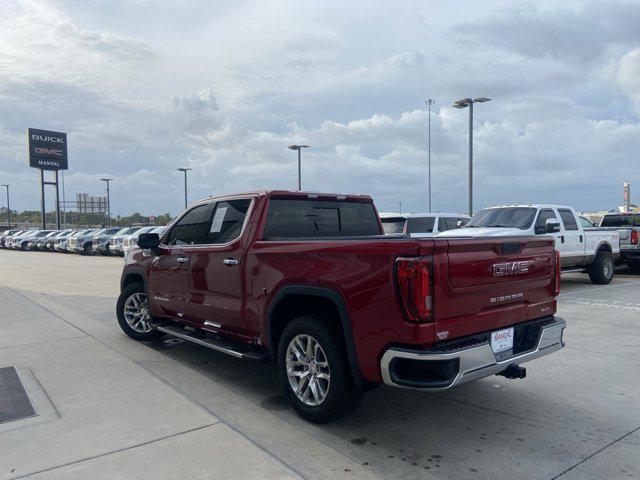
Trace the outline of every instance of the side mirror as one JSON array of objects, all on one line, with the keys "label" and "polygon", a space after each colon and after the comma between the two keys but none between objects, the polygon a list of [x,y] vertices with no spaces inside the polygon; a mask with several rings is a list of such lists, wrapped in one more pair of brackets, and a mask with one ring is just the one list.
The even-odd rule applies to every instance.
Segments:
[{"label": "side mirror", "polygon": [[138,246],[143,249],[154,250],[158,248],[160,244],[160,236],[156,233],[143,233],[138,236],[137,243]]},{"label": "side mirror", "polygon": [[458,220],[456,224],[456,226],[458,229],[463,227],[464,225],[464,224],[462,220]]},{"label": "side mirror", "polygon": [[547,219],[545,225],[546,233],[555,233],[560,231],[560,224],[558,220],[554,218],[549,218],[551,219]]}]

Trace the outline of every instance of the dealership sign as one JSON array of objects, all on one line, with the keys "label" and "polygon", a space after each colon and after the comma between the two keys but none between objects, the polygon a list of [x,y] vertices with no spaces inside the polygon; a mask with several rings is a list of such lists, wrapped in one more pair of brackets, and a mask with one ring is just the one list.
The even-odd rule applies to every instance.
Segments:
[{"label": "dealership sign", "polygon": [[29,163],[30,167],[48,170],[63,170],[68,169],[67,144],[67,134],[65,133],[28,128],[28,141]]}]

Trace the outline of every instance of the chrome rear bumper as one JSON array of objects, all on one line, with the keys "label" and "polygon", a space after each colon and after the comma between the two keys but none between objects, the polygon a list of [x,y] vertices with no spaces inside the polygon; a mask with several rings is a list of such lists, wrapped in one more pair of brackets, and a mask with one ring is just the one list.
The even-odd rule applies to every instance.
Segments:
[{"label": "chrome rear bumper", "polygon": [[[517,365],[552,353],[564,348],[563,333],[567,323],[559,317],[551,317],[538,324],[532,324],[531,328],[536,328],[537,339],[529,349],[513,354],[494,354],[489,340],[476,342],[469,346],[459,348],[431,350],[416,350],[394,347],[386,350],[381,359],[381,372],[384,383],[391,386],[424,390],[446,390],[461,384],[480,379],[503,371],[511,365]],[[406,373],[413,369],[413,374]]]}]

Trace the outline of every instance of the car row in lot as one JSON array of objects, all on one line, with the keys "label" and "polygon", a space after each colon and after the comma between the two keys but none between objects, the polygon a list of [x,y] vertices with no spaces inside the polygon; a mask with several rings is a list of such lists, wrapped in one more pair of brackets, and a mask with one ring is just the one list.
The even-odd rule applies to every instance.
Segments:
[{"label": "car row in lot", "polygon": [[26,229],[11,229],[0,233],[0,248],[12,249],[26,251],[45,251],[67,253],[77,253],[87,255],[95,254],[106,255],[118,255],[123,256],[129,248],[136,245],[137,238],[140,233],[162,233],[166,227],[158,226],[145,226],[141,227],[122,227],[52,230]]}]

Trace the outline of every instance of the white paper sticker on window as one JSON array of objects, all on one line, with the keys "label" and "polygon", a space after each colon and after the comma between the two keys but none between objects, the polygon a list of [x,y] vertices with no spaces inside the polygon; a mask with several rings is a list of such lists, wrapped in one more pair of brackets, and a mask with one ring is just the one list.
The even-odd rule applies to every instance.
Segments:
[{"label": "white paper sticker on window", "polygon": [[215,214],[211,227],[210,232],[213,233],[217,233],[221,231],[222,225],[227,211],[227,207],[223,207],[221,208],[217,208]]}]

